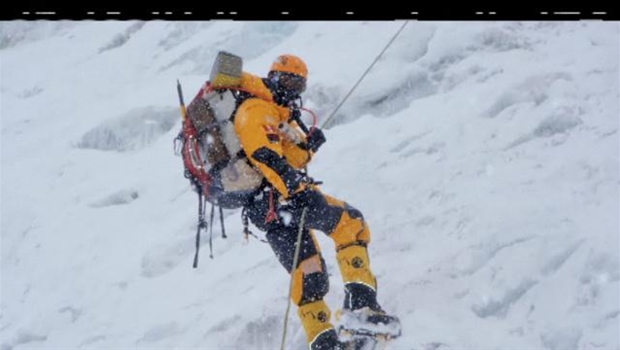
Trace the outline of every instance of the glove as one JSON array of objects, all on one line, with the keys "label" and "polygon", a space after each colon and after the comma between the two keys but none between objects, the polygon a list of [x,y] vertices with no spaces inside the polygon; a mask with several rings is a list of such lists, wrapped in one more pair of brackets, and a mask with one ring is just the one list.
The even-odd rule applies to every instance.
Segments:
[{"label": "glove", "polygon": [[314,127],[312,128],[311,128],[307,136],[307,148],[313,152],[316,153],[322,144],[324,144],[326,141],[325,135],[321,129]]}]

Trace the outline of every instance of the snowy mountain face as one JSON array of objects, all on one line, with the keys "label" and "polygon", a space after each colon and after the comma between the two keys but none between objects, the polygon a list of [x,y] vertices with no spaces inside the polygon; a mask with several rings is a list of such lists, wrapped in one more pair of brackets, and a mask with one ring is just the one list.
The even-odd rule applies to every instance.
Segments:
[{"label": "snowy mountain face", "polygon": [[[327,141],[309,168],[310,175],[324,182],[323,190],[362,210],[373,233],[370,252],[383,308],[401,317],[404,334],[388,348],[479,349],[620,349],[619,96],[620,27],[618,23],[587,21],[579,22],[410,22],[326,128]],[[181,348],[279,349],[290,279],[267,245],[253,239],[244,243],[239,211],[225,211],[228,239],[223,240],[214,224],[213,259],[209,259],[208,238],[204,236],[199,267],[191,269],[198,200],[183,175],[181,159],[174,155],[172,141],[181,127],[175,83],[180,79],[188,102],[207,78],[216,52],[224,49],[244,57],[245,70],[264,76],[274,57],[285,52],[304,57],[311,71],[304,103],[325,121],[403,22],[97,22],[12,22],[1,23],[1,280],[0,349],[146,349]],[[332,280],[326,300],[336,311],[344,295],[331,239],[317,232]],[[286,347],[303,350],[306,337],[292,311]]]}]

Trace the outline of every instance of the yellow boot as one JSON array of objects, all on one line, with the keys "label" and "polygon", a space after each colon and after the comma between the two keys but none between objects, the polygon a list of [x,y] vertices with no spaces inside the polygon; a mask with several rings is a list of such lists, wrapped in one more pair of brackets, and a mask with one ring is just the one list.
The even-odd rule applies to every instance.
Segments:
[{"label": "yellow boot", "polygon": [[373,309],[378,309],[380,308],[376,300],[376,294],[377,284],[376,279],[370,268],[370,263],[367,248],[362,245],[351,245],[337,251],[337,259],[341,272],[346,291],[344,308],[349,309],[358,309],[364,307],[369,307]]},{"label": "yellow boot", "polygon": [[330,320],[331,313],[329,308],[323,300],[315,301],[298,307],[298,314],[307,336],[308,345],[310,350],[324,350],[341,349],[343,344],[339,342],[337,334]]},{"label": "yellow boot", "polygon": [[393,338],[400,336],[401,332],[401,325],[398,317],[386,314],[377,301],[377,284],[376,279],[370,268],[370,264],[367,249],[364,245],[351,245],[337,251],[337,260],[340,267],[345,285],[345,298],[343,308],[336,317],[340,322],[341,330],[348,330],[355,333],[360,327],[372,333],[384,335]]}]

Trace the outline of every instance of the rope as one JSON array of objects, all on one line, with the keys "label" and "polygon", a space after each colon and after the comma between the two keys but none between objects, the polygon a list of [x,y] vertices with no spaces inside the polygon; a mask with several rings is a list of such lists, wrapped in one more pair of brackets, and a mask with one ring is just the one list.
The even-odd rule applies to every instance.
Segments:
[{"label": "rope", "polygon": [[209,227],[210,234],[209,238],[210,258],[213,259],[213,243],[212,245],[213,237],[213,230],[214,212],[215,204],[212,204],[211,209]]},{"label": "rope", "polygon": [[291,302],[290,301],[292,293],[294,278],[294,272],[297,267],[300,249],[303,229],[305,222],[305,218],[308,207],[304,207],[301,216],[298,235],[295,250],[293,263],[290,274],[291,276],[287,301],[287,307],[284,320],[284,324],[282,340],[281,345],[281,350],[284,350],[289,316]]},{"label": "rope", "polygon": [[388,43],[363,74],[336,108],[330,115],[323,124],[323,127],[327,127],[330,120],[334,117],[336,113],[345,102],[350,96],[357,87],[384,53],[391,45],[402,31],[408,22],[408,19],[404,23],[394,35]]}]

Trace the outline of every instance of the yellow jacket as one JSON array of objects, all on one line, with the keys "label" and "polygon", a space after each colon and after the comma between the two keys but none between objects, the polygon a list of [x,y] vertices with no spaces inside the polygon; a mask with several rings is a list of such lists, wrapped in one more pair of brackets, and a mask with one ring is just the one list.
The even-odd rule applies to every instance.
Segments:
[{"label": "yellow jacket", "polygon": [[295,121],[289,121],[290,113],[289,108],[279,106],[274,102],[272,93],[259,77],[244,72],[240,90],[248,92],[254,96],[244,101],[237,110],[235,117],[235,130],[239,138],[241,146],[251,163],[260,170],[271,185],[286,198],[291,194],[305,188],[298,170],[306,166],[311,159],[313,153],[305,148],[306,138]]}]

